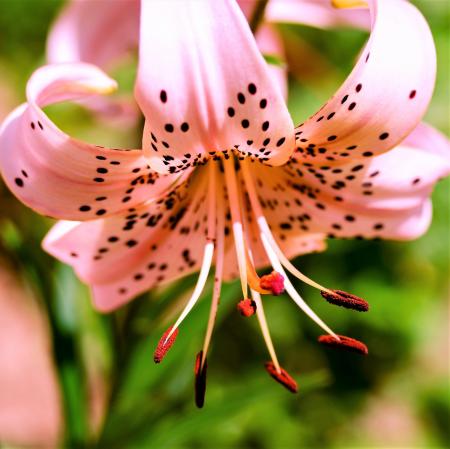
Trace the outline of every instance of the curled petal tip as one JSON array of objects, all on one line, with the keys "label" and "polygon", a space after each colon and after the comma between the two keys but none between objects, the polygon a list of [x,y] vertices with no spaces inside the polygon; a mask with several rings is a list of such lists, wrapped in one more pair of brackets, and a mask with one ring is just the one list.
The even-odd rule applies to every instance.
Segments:
[{"label": "curled petal tip", "polygon": [[278,296],[284,292],[284,277],[279,273],[275,271],[271,271],[273,272],[268,275],[261,276],[260,285],[262,289],[270,291],[273,295]]},{"label": "curled petal tip", "polygon": [[332,0],[331,2],[333,6],[334,7],[338,9],[357,8],[368,8],[368,4],[367,1],[363,0]]},{"label": "curled petal tip", "polygon": [[340,306],[350,309],[358,311],[365,312],[369,310],[369,303],[363,299],[357,296],[344,291],[338,290],[331,290],[327,291],[323,290],[321,292],[322,297],[326,299],[329,303]]},{"label": "curled petal tip", "polygon": [[168,337],[172,329],[171,325],[166,331],[161,338],[154,353],[154,362],[158,364],[163,360],[167,353],[174,343],[177,337],[178,333],[178,329],[175,330],[169,338]]},{"label": "curled petal tip", "polygon": [[363,343],[355,339],[346,336],[338,335],[339,341],[334,337],[330,335],[323,335],[318,338],[319,343],[327,345],[331,347],[337,347],[349,350],[349,351],[356,352],[360,354],[366,355],[368,354],[368,350],[367,346]]},{"label": "curled petal tip", "polygon": [[205,400],[206,386],[207,363],[207,359],[205,358],[202,365],[203,357],[203,351],[201,351],[197,354],[196,358],[194,370],[195,378],[195,403],[198,408],[202,408]]},{"label": "curled petal tip", "polygon": [[103,94],[105,95],[110,94],[116,91],[118,87],[117,83],[111,79],[111,83],[102,85],[101,84],[95,85],[85,85],[85,90],[87,93],[98,94]]},{"label": "curled petal tip", "polygon": [[298,393],[298,388],[297,383],[283,368],[279,368],[279,372],[276,368],[273,362],[266,362],[265,365],[266,370],[272,378],[282,385],[292,393]]},{"label": "curled petal tip", "polygon": [[249,317],[255,314],[256,312],[256,305],[255,301],[251,300],[247,298],[247,299],[242,300],[237,304],[237,308],[241,314],[242,316]]}]

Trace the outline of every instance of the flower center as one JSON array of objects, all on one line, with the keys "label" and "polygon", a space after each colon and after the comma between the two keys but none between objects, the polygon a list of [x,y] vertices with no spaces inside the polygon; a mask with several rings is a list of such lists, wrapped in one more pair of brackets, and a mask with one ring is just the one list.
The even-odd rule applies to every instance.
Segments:
[{"label": "flower center", "polygon": [[[333,346],[354,347],[358,344],[348,344],[349,340],[333,332],[317,315],[303,299],[290,280],[285,270],[300,280],[320,290],[323,297],[330,303],[360,311],[368,311],[368,305],[363,299],[339,290],[331,290],[310,279],[298,270],[285,255],[278,244],[263,213],[253,180],[250,162],[241,155],[236,156],[231,152],[222,155],[208,162],[206,167],[208,180],[207,197],[208,206],[206,243],[204,247],[202,263],[197,283],[191,296],[176,322],[165,333],[161,339],[155,354],[155,360],[159,362],[173,344],[180,325],[199,299],[205,286],[215,257],[215,273],[211,307],[202,351],[197,356],[195,372],[197,380],[201,377],[201,385],[204,384],[206,373],[206,358],[212,334],[218,307],[224,268],[225,224],[225,201],[228,202],[234,246],[242,291],[242,298],[237,307],[241,314],[248,317],[256,314],[264,340],[272,361],[265,366],[269,374],[291,391],[295,390],[288,374],[281,368],[276,355],[265,316],[261,295],[279,295],[285,291],[304,313],[323,329],[328,335],[322,336],[320,342]],[[260,277],[255,269],[253,253],[255,242],[259,242],[264,250],[266,259],[272,268],[271,273]],[[197,384],[196,391],[205,392]],[[203,405],[203,399],[197,399],[197,403]]]}]

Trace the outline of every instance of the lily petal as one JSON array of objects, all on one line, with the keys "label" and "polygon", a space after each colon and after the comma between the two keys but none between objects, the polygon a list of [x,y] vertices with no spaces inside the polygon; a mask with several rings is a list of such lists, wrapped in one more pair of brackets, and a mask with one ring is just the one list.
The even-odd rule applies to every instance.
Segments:
[{"label": "lily petal", "polygon": [[[337,237],[356,237],[379,238],[404,240],[416,238],[425,232],[431,220],[431,203],[429,199],[434,184],[441,178],[450,173],[450,143],[442,134],[425,125],[420,125],[408,138],[404,143],[387,153],[374,157],[365,165],[353,162],[335,167],[306,167],[294,162],[283,168],[272,168],[272,172],[277,172],[277,176],[263,172],[269,169],[258,166],[257,186],[266,217],[274,233],[281,242],[305,232],[322,232]],[[278,199],[280,189],[282,189],[283,200]]]},{"label": "lily petal", "polygon": [[[137,100],[146,118],[143,141],[143,147],[147,154],[150,166],[160,172],[175,172],[200,163],[212,152],[237,148],[245,155],[253,154],[260,159],[273,165],[283,164],[292,152],[294,143],[292,122],[280,91],[273,83],[266,64],[258,49],[244,16],[235,2],[226,0],[217,2],[177,2],[157,1],[143,2],[141,16],[140,56],[136,92]],[[158,46],[152,45],[157,40]]]},{"label": "lily petal", "polygon": [[370,28],[370,16],[367,9],[339,9],[332,6],[331,0],[270,0],[266,9],[265,17],[268,22],[301,24],[321,28],[327,28],[341,26],[350,26],[356,28],[366,29]]},{"label": "lily petal", "polygon": [[45,239],[43,245],[45,250],[63,262],[72,265],[80,279],[92,287],[95,307],[103,311],[109,311],[127,302],[137,295],[159,285],[198,270],[201,262],[199,259],[206,241],[206,224],[204,220],[206,215],[205,186],[208,179],[204,176],[197,176],[179,185],[161,200],[131,209],[128,213],[104,219],[82,223],[61,222],[54,226]]},{"label": "lily petal", "polygon": [[47,41],[47,58],[50,63],[73,62],[87,62],[98,66],[105,70],[110,69],[112,65],[130,54],[132,50],[137,48],[139,36],[139,0],[131,0],[110,1],[100,0],[72,0],[64,8],[53,25]]},{"label": "lily petal", "polygon": [[[255,37],[259,49],[264,56],[271,56],[283,61],[285,60],[285,53],[283,43],[281,37],[275,28],[275,27],[269,24],[263,24],[258,29]],[[268,69],[275,85],[278,85],[284,98],[287,99],[288,93],[288,87],[287,64],[280,65],[276,65],[268,62]]]},{"label": "lily petal", "polygon": [[[104,0],[72,0],[63,9],[51,28],[47,42],[47,61],[51,63],[72,62],[85,62],[94,64],[105,70],[109,70],[135,52],[138,46],[139,26],[139,0],[131,0],[110,1]],[[123,95],[110,98],[101,97],[91,98],[79,103],[91,110],[100,118],[110,121],[115,121],[121,125],[134,125],[140,115],[138,107],[132,97]]]},{"label": "lily petal", "polygon": [[150,170],[141,150],[108,149],[80,141],[62,133],[40,108],[61,101],[87,98],[97,94],[111,92],[115,87],[115,82],[96,67],[86,64],[58,64],[46,66],[36,71],[27,84],[27,104],[23,104],[10,114],[0,129],[0,163],[3,176],[8,186],[21,201],[40,213],[54,217],[73,220],[87,220],[116,213],[129,208],[165,191],[176,179],[172,176],[162,176]]},{"label": "lily petal", "polygon": [[315,114],[303,124],[298,127],[296,135],[301,156],[305,161],[314,163],[343,162],[353,158],[364,158],[383,153],[401,142],[418,124],[428,105],[433,91],[436,68],[436,56],[432,37],[429,27],[420,12],[409,2],[402,0],[374,0],[369,2],[372,19],[372,30],[371,35],[353,71],[335,95]]}]

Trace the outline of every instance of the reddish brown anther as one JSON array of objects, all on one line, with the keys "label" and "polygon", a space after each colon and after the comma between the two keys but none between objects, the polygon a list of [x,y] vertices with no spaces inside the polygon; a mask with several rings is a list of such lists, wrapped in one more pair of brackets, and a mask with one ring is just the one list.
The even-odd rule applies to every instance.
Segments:
[{"label": "reddish brown anther", "polygon": [[237,308],[241,314],[242,315],[246,317],[250,317],[256,313],[256,305],[255,301],[251,300],[247,298],[247,299],[242,300],[237,304]]},{"label": "reddish brown anther", "polygon": [[207,363],[207,359],[205,358],[202,368],[202,363],[203,351],[201,351],[197,354],[196,358],[194,370],[195,378],[195,403],[198,408],[202,408],[205,400],[206,386]]},{"label": "reddish brown anther", "polygon": [[355,339],[346,336],[338,335],[340,340],[338,340],[334,337],[330,335],[323,335],[318,338],[318,342],[332,347],[337,347],[349,350],[350,351],[359,353],[364,355],[368,355],[368,350],[367,346],[363,343]]},{"label": "reddish brown anther", "polygon": [[284,277],[279,273],[273,270],[270,274],[262,276],[260,280],[260,287],[265,290],[271,291],[272,294],[278,296],[284,292]]},{"label": "reddish brown anther", "polygon": [[321,291],[321,295],[330,303],[336,305],[355,310],[365,312],[369,310],[369,306],[368,302],[363,299],[359,297],[344,291],[338,290],[334,290],[330,291]]},{"label": "reddish brown anther", "polygon": [[154,363],[160,363],[174,343],[177,337],[178,333],[178,327],[166,342],[167,337],[171,331],[172,327],[171,325],[165,332],[159,341],[156,349],[154,353]]},{"label": "reddish brown anther", "polygon": [[298,393],[298,387],[296,381],[283,369],[281,367],[279,373],[273,363],[273,362],[266,362],[265,367],[270,376],[286,388],[293,393]]}]

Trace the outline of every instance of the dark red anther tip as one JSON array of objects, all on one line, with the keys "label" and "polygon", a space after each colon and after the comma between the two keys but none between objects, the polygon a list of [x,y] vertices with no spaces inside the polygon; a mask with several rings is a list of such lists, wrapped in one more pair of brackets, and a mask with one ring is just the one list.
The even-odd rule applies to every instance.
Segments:
[{"label": "dark red anther tip", "polygon": [[260,287],[265,290],[271,291],[272,294],[278,296],[284,292],[284,277],[279,273],[273,270],[270,274],[262,276],[260,280]]},{"label": "dark red anther tip", "polygon": [[196,358],[194,370],[195,378],[195,403],[198,408],[202,408],[205,400],[206,386],[207,362],[206,357],[202,368],[201,364],[202,364],[203,351],[201,351],[197,354]]},{"label": "dark red anther tip", "polygon": [[338,290],[334,290],[330,291],[321,291],[321,294],[329,303],[358,311],[365,312],[369,310],[369,303],[363,299],[357,296],[344,291]]},{"label": "dark red anther tip", "polygon": [[319,343],[327,345],[331,347],[337,347],[349,350],[350,351],[359,353],[364,355],[368,355],[368,350],[367,346],[363,343],[355,339],[346,336],[338,335],[340,340],[338,340],[334,337],[330,335],[323,335],[318,338]]},{"label": "dark red anther tip", "polygon": [[274,362],[266,362],[265,367],[270,376],[286,388],[293,393],[298,393],[298,387],[296,381],[281,367],[279,373],[273,363]]},{"label": "dark red anther tip", "polygon": [[242,315],[246,317],[250,317],[256,313],[256,305],[255,301],[251,300],[247,298],[247,299],[242,300],[237,304],[237,308],[241,314]]},{"label": "dark red anther tip", "polygon": [[166,339],[171,331],[172,327],[171,325],[165,332],[159,341],[156,349],[154,353],[154,363],[160,363],[174,343],[177,337],[178,333],[178,327],[166,342]]}]

